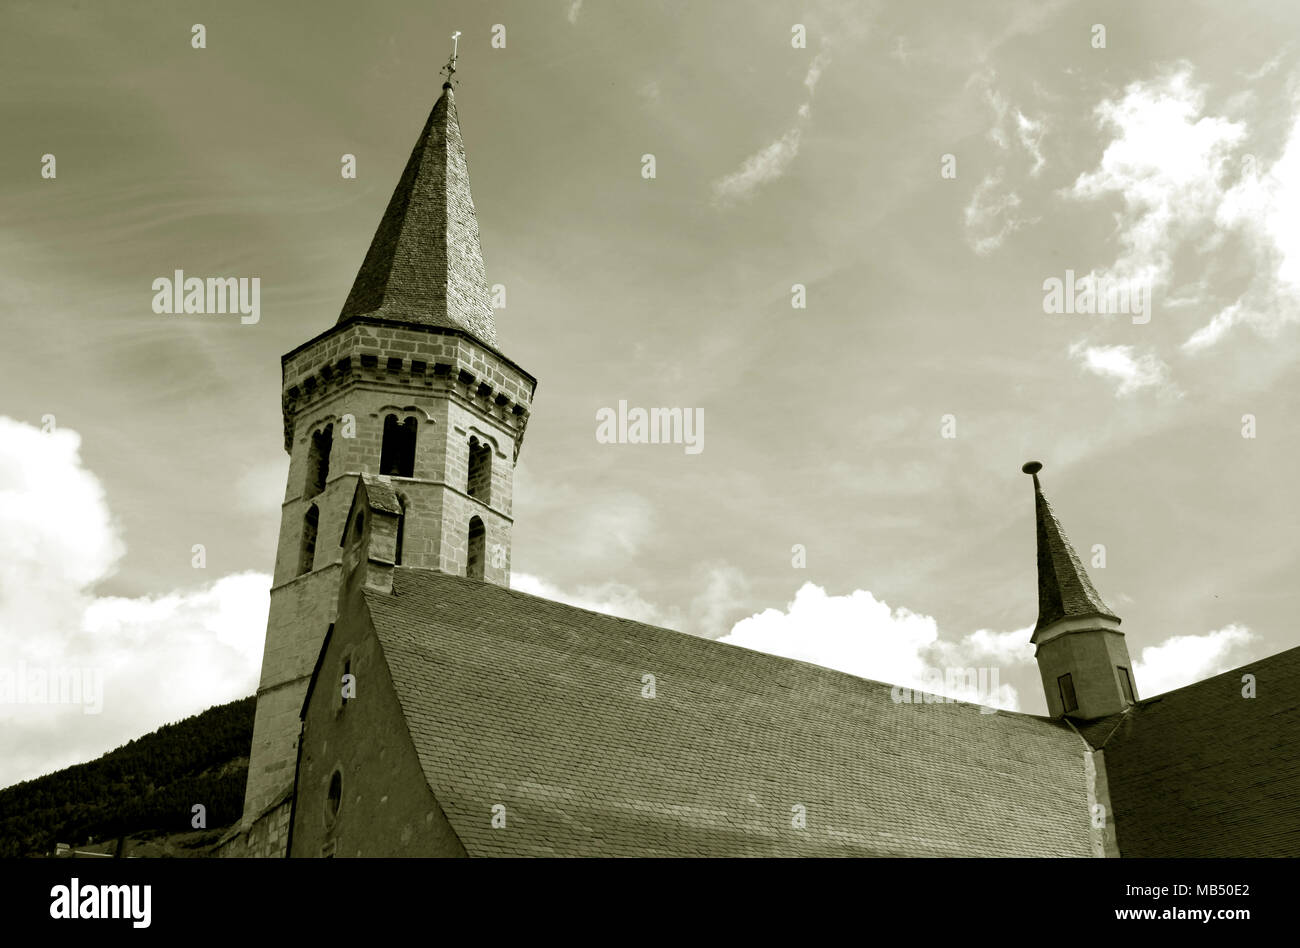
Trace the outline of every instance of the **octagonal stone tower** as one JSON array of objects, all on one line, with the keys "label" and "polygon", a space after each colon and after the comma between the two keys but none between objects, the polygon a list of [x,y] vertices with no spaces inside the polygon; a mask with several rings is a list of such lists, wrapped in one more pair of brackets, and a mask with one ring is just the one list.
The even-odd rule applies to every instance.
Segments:
[{"label": "octagonal stone tower", "polygon": [[509,586],[513,475],[537,380],[498,351],[463,144],[450,79],[421,131],[335,326],[282,357],[284,445],[290,456],[240,836],[226,854],[283,855],[296,760],[300,710],[321,644],[335,617],[340,583],[341,533],[359,474],[387,475],[401,504],[396,554],[401,565],[447,571]]}]

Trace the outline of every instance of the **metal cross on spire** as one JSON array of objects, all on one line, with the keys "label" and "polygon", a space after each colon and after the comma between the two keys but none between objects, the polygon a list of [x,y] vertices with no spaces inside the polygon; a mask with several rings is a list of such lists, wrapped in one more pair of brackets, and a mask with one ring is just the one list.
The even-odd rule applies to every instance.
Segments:
[{"label": "metal cross on spire", "polygon": [[447,77],[443,85],[444,89],[452,87],[454,73],[456,72],[456,64],[458,56],[458,39],[461,34],[459,30],[450,35],[453,41],[453,49],[450,58],[445,66],[440,71],[445,72]]}]

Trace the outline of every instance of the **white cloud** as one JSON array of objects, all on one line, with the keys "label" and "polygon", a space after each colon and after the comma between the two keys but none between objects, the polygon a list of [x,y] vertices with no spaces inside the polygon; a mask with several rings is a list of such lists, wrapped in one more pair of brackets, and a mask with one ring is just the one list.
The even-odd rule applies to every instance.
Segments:
[{"label": "white cloud", "polygon": [[1223,309],[1212,318],[1211,322],[1197,330],[1182,345],[1183,351],[1192,352],[1211,347],[1226,335],[1229,329],[1240,321],[1240,315],[1242,311],[1240,300]]},{"label": "white cloud", "polygon": [[[1172,73],[1127,86],[1121,98],[1103,101],[1095,110],[1099,125],[1115,133],[1096,168],[1080,175],[1066,194],[1074,199],[1090,201],[1119,197],[1123,206],[1117,217],[1120,252],[1102,278],[1140,281],[1157,288],[1173,282],[1175,259],[1186,255],[1194,267],[1230,272],[1235,283],[1241,270],[1249,275],[1246,290],[1235,287],[1225,303],[1215,303],[1215,283],[1202,278],[1196,285],[1200,298],[1178,300],[1179,306],[1212,304],[1214,316],[1183,343],[1183,352],[1206,351],[1226,337],[1234,327],[1246,323],[1268,336],[1300,312],[1300,159],[1300,111],[1293,114],[1283,151],[1270,167],[1256,155],[1234,155],[1249,140],[1246,123],[1205,113],[1205,90],[1193,82],[1190,66],[1183,66]],[[1233,250],[1228,235],[1239,237],[1240,249]],[[1245,99],[1236,98],[1237,107],[1245,107]]]},{"label": "white cloud", "polygon": [[864,589],[842,596],[829,596],[823,588],[809,582],[802,586],[784,612],[772,608],[738,622],[722,641],[767,653],[809,662],[872,680],[940,693],[1009,710],[1019,709],[1018,693],[1010,684],[999,684],[993,694],[982,694],[967,686],[936,688],[935,675],[946,678],[948,669],[1004,668],[1033,662],[1029,628],[1003,633],[980,630],[956,642],[940,640],[936,621],[931,617],[914,613],[904,608],[893,609]]},{"label": "white cloud", "polygon": [[784,176],[798,154],[803,136],[802,124],[808,121],[811,115],[811,102],[817,85],[830,59],[829,49],[823,48],[815,56],[805,74],[803,83],[808,93],[807,100],[798,107],[796,124],[777,140],[745,159],[740,168],[715,182],[713,188],[715,202],[726,204],[749,198],[761,185]]},{"label": "white cloud", "polygon": [[1032,221],[1020,217],[1016,212],[1021,204],[1021,198],[1013,191],[998,193],[1004,170],[1000,168],[995,172],[987,175],[976,188],[964,212],[967,240],[978,255],[986,255],[997,249],[1009,235]]},{"label": "white cloud", "polygon": [[1076,342],[1069,350],[1071,356],[1081,361],[1082,367],[1096,375],[1117,382],[1116,395],[1120,397],[1129,395],[1146,388],[1163,388],[1169,386],[1167,366],[1154,353],[1134,354],[1134,347],[1130,345],[1088,346]]},{"label": "white cloud", "polygon": [[738,170],[722,178],[713,185],[715,198],[724,201],[734,200],[748,197],[761,185],[784,175],[798,153],[802,137],[802,129],[796,125],[780,138],[745,160]]},{"label": "white cloud", "polygon": [[1016,116],[1016,128],[1018,138],[1022,146],[1033,158],[1034,162],[1029,174],[1034,177],[1038,176],[1047,163],[1041,151],[1041,144],[1045,129],[1043,121],[1031,119],[1017,109]]},{"label": "white cloud", "polygon": [[983,97],[993,112],[994,120],[987,134],[988,138],[1004,151],[1010,150],[1012,142],[1010,127],[1014,127],[1015,138],[1034,161],[1029,171],[1030,177],[1037,177],[1046,163],[1040,147],[1046,127],[1045,121],[1032,119],[1021,110],[1012,106],[1005,96],[995,88],[996,74],[993,69],[987,68],[972,75],[967,85],[979,87]]},{"label": "white cloud", "polygon": [[571,592],[549,581],[531,574],[512,572],[511,588],[523,592],[588,610],[706,637],[716,637],[725,629],[727,619],[743,606],[749,589],[748,580],[737,568],[724,565],[715,565],[705,570],[705,584],[703,590],[691,600],[685,610],[676,607],[662,608],[646,600],[632,587],[616,581],[581,585]]},{"label": "white cloud", "polygon": [[805,75],[803,82],[808,91],[809,99],[813,96],[817,85],[825,68],[829,64],[830,56],[828,49],[822,48],[813,59]]},{"label": "white cloud", "polygon": [[1221,181],[1232,151],[1245,137],[1245,125],[1219,117],[1203,116],[1204,91],[1192,83],[1189,67],[1146,82],[1132,82],[1119,100],[1104,100],[1095,110],[1099,126],[1116,132],[1095,169],[1080,175],[1066,194],[1078,200],[1098,200],[1118,195],[1125,206],[1119,217],[1119,238],[1123,249],[1106,275],[1113,279],[1134,279],[1161,287],[1169,281],[1174,251],[1180,243],[1200,235],[1214,218],[1222,193]]},{"label": "white cloud", "polygon": [[1134,661],[1135,680],[1142,698],[1151,697],[1206,679],[1250,661],[1245,648],[1258,638],[1246,627],[1233,624],[1202,635],[1173,636],[1160,645],[1143,648],[1140,659]]},{"label": "white cloud", "polygon": [[572,24],[576,24],[583,5],[583,0],[572,0],[567,13],[567,19]]},{"label": "white cloud", "polygon": [[661,100],[662,94],[661,82],[656,77],[645,81],[638,90],[638,94],[649,104],[656,104]]},{"label": "white cloud", "polygon": [[653,625],[664,625],[666,616],[659,608],[645,600],[631,587],[621,583],[607,582],[580,586],[576,592],[568,592],[555,584],[534,575],[516,571],[512,573],[510,587],[515,590],[591,611],[633,620]]},{"label": "white cloud", "polygon": [[1239,70],[1239,74],[1249,81],[1257,81],[1274,72],[1281,64],[1286,56],[1295,44],[1287,43],[1275,56],[1263,64],[1256,70],[1249,72]]},{"label": "white cloud", "polygon": [[256,689],[271,577],[253,573],[227,576],[194,589],[138,599],[95,596],[93,586],[112,575],[125,549],[98,479],[81,463],[79,434],[65,429],[46,434],[34,426],[0,416],[0,558],[0,663],[10,682],[19,670],[90,669],[102,676],[102,708],[88,715],[79,704],[0,703],[0,726],[6,737],[6,753],[0,760],[0,786],[91,758],[170,721],[179,720],[211,705],[246,696]]}]

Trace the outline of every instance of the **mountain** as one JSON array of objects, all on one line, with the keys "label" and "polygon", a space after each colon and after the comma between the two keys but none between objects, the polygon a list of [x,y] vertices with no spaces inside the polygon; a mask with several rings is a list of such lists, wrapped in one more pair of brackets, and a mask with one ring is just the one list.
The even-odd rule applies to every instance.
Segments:
[{"label": "mountain", "polygon": [[[74,766],[0,790],[0,857],[50,855],[60,842],[82,851],[113,852],[118,837],[129,837],[123,855],[203,855],[224,829],[241,818],[255,707],[254,695],[162,727],[87,763]],[[194,804],[206,807],[206,829],[200,832],[192,826]],[[175,846],[168,839],[178,836]]]}]

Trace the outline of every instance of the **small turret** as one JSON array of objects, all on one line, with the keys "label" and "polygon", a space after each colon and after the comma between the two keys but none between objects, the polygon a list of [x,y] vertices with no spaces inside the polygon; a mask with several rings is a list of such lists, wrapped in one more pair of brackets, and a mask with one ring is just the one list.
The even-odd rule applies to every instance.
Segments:
[{"label": "small turret", "polygon": [[1135,702],[1137,695],[1124,634],[1119,629],[1121,620],[1101,599],[1044,495],[1037,475],[1043,464],[1033,460],[1022,467],[1022,472],[1032,475],[1035,493],[1039,614],[1031,640],[1034,645],[1050,716],[1090,720],[1117,713]]}]

